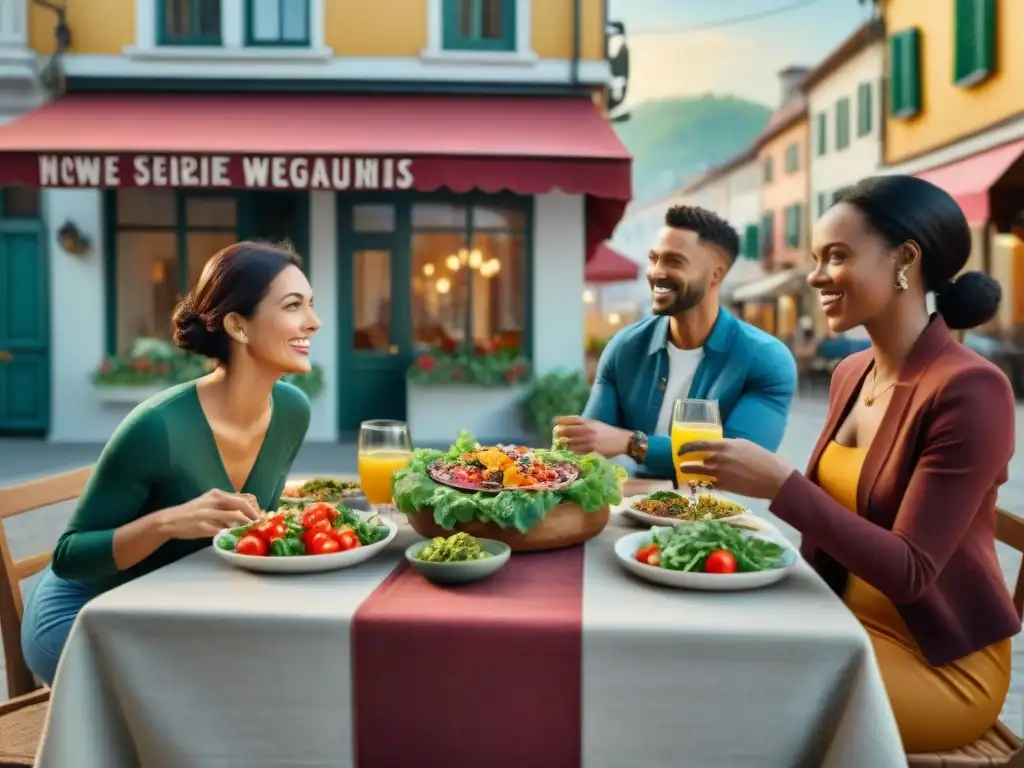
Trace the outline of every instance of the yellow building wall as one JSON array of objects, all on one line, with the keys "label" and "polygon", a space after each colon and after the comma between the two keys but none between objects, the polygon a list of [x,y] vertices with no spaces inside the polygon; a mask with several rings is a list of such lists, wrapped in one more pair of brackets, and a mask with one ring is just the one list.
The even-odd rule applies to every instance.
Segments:
[{"label": "yellow building wall", "polygon": [[1021,35],[1024,28],[1024,0],[997,0],[996,72],[984,82],[966,90],[953,83],[954,21],[954,0],[886,0],[883,7],[886,29],[890,34],[912,27],[919,28],[921,39],[922,114],[908,120],[886,117],[885,161],[891,164],[906,160],[978,132],[1024,110],[1024,46]]},{"label": "yellow building wall", "polygon": [[[69,53],[109,54],[121,55],[124,47],[135,43],[135,0],[91,0],[87,2],[66,2],[67,23],[72,33],[72,44]],[[28,29],[30,47],[46,56],[54,52],[55,46],[54,28],[56,24],[56,17],[53,12],[32,2],[29,6]]]},{"label": "yellow building wall", "polygon": [[[763,170],[766,159],[772,156],[774,170],[772,183],[762,184],[762,211],[774,211],[774,254],[771,262],[776,265],[794,265],[803,261],[809,251],[808,210],[809,121],[804,118],[767,142],[758,153],[758,161]],[[785,208],[796,203],[804,205],[800,248],[792,248],[785,244]],[[796,172],[787,173],[785,169],[785,149],[795,141],[799,146],[800,167]]]},{"label": "yellow building wall", "polygon": [[[340,56],[371,56],[408,57],[419,56],[427,43],[427,0],[329,0],[325,4],[325,43]],[[135,43],[135,0],[93,0],[68,3],[67,18],[72,34],[72,53],[121,54],[124,48]],[[541,58],[570,59],[573,52],[573,16],[576,0],[533,0],[531,12],[532,49]],[[580,56],[582,60],[601,60],[605,58],[603,11],[602,0],[582,0],[580,20]],[[53,53],[55,14],[32,3],[29,15],[29,36],[31,47],[43,54]]]}]

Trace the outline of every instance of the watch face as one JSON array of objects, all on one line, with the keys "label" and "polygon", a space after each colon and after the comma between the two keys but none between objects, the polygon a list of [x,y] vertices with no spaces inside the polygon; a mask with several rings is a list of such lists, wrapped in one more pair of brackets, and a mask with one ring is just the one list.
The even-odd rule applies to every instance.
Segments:
[{"label": "watch face", "polygon": [[642,448],[646,448],[648,443],[648,437],[643,433],[638,431],[633,433],[633,441],[636,446]]}]

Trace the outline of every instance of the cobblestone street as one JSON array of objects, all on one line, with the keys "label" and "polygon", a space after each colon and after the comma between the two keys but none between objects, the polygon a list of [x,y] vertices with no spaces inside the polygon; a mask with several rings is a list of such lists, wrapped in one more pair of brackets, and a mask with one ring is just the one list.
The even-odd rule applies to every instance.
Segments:
[{"label": "cobblestone street", "polygon": [[[0,485],[89,463],[98,456],[101,445],[50,445],[36,441],[0,440]],[[7,523],[8,534],[16,558],[51,547],[70,513],[71,504],[61,504]],[[824,422],[825,401],[804,399],[795,404],[780,454],[802,469]],[[330,473],[343,474],[354,473],[356,468],[355,446],[351,443],[325,444],[309,443],[301,452],[293,470],[296,474]],[[1003,717],[1005,723],[1017,733],[1024,733],[1024,638],[1018,637],[1015,642],[1013,682]],[[1010,479],[1000,492],[1000,505],[1024,515],[1024,455],[1018,453],[1011,466]],[[1014,584],[1021,556],[1000,544],[1000,557],[1008,583]],[[1017,413],[1017,434],[1024,434],[1024,407],[1019,407]],[[763,504],[754,503],[755,511],[769,518]],[[795,532],[776,519],[772,521],[795,537]]]}]

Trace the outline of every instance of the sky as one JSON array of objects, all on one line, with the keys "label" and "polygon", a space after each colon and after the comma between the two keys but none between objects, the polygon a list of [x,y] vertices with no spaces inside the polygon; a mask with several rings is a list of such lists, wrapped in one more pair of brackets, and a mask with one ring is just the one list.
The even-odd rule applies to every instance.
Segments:
[{"label": "sky", "polygon": [[[870,3],[862,5],[856,0],[803,0],[808,5],[744,23],[721,24],[737,17],[766,12],[796,4],[802,0],[730,0],[716,3],[705,0],[609,0],[609,19],[625,23],[630,49],[630,88],[628,106],[659,97],[712,93],[739,96],[777,108],[781,92],[777,72],[790,65],[815,65],[870,16]],[[685,31],[684,27],[705,26],[709,28]]]}]

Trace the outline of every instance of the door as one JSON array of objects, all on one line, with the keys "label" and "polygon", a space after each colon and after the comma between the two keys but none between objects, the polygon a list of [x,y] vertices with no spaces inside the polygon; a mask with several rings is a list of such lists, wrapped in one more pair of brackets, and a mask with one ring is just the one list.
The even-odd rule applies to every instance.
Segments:
[{"label": "door", "polygon": [[309,272],[309,194],[305,192],[278,191],[255,191],[244,194],[241,204],[240,236],[244,239],[256,239],[276,242],[288,241],[303,258],[305,271]]},{"label": "door", "polygon": [[406,419],[406,372],[412,360],[412,337],[410,319],[409,228],[409,207],[391,202],[363,202],[339,198],[338,223],[339,247],[338,251],[339,429],[342,433],[354,432],[362,421],[375,418]]},{"label": "door", "polygon": [[[0,435],[45,435],[49,427],[50,378],[47,270],[44,231],[39,215],[37,190],[18,190],[17,197],[9,191],[0,192]],[[27,204],[21,197],[33,196],[35,204]]]}]

